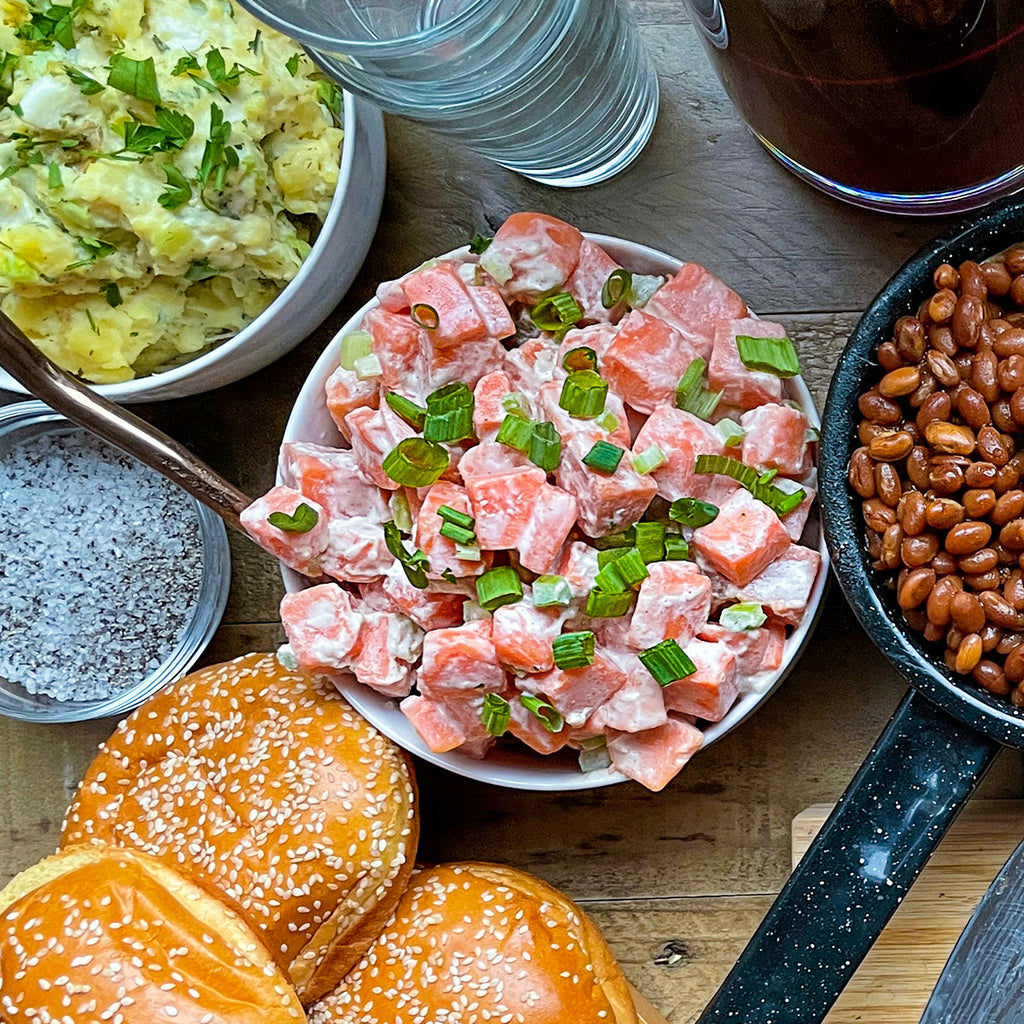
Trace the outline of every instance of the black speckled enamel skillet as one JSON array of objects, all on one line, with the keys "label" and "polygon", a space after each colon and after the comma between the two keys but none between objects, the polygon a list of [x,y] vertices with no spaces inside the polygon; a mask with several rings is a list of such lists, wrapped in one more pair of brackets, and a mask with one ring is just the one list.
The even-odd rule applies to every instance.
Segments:
[{"label": "black speckled enamel skillet", "polygon": [[[866,632],[912,687],[825,825],[698,1024],[815,1024],[823,1019],[1003,744],[1024,748],[1024,713],[947,670],[937,650],[906,626],[890,593],[874,583],[865,549],[859,497],[847,485],[848,460],[857,444],[858,396],[881,376],[873,352],[890,337],[896,318],[913,313],[933,291],[932,270],[939,264],[985,259],[1024,239],[1024,201],[991,206],[956,225],[917,253],[890,280],[859,322],[837,366],[827,401],[819,454],[820,494],[827,543],[840,585]],[[856,670],[857,650],[835,651]],[[855,708],[836,708],[836,714],[857,715]]]}]

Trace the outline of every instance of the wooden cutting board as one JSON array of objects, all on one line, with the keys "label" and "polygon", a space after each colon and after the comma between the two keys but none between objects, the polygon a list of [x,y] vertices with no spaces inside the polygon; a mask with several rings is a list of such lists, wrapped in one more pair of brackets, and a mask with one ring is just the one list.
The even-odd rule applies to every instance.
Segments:
[{"label": "wooden cutting board", "polygon": [[[970,801],[945,837],[929,863],[828,1016],[825,1024],[917,1024],[946,960],[977,903],[1009,855],[1024,838],[1024,801],[1010,800]],[[792,827],[793,864],[797,863],[833,808],[829,804],[811,807],[795,818]]]}]

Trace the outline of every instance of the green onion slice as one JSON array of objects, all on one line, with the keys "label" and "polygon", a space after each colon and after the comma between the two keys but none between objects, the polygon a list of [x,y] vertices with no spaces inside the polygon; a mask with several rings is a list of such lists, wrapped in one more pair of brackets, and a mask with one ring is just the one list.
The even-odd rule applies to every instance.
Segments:
[{"label": "green onion slice", "polygon": [[416,325],[429,330],[436,329],[439,325],[439,316],[437,310],[431,305],[424,303],[416,303],[411,308],[410,313],[410,317]]},{"label": "green onion slice", "polygon": [[357,358],[354,362],[353,369],[358,380],[365,380],[375,378],[381,376],[383,369],[381,364],[377,356],[372,353]]},{"label": "green onion slice", "polygon": [[604,308],[609,309],[617,305],[628,297],[632,286],[632,274],[625,269],[619,268],[610,273],[602,288],[601,301]]},{"label": "green onion slice", "polygon": [[636,548],[645,564],[663,560],[665,556],[665,545],[666,531],[663,523],[653,522],[643,522],[635,524]]},{"label": "green onion slice", "polygon": [[450,568],[445,568],[441,574],[441,578],[447,582],[456,585],[459,583],[458,579]]},{"label": "green onion slice", "polygon": [[478,544],[462,544],[457,541],[455,543],[455,552],[456,558],[465,561],[479,562],[481,559],[481,550]]},{"label": "green onion slice", "polygon": [[608,593],[596,588],[589,593],[585,610],[586,614],[592,618],[602,618],[621,617],[628,612],[632,604],[633,594],[631,590],[620,593]]},{"label": "green onion slice", "polygon": [[560,292],[541,299],[530,311],[530,319],[540,330],[560,336],[581,320],[583,311],[572,295],[567,292]]},{"label": "green onion slice", "polygon": [[667,535],[665,539],[665,560],[686,560],[689,556],[689,548],[687,540],[681,536],[673,535]]},{"label": "green onion slice", "polygon": [[477,232],[473,237],[469,244],[469,251],[473,254],[482,254],[490,245],[494,238],[489,236],[484,236]]},{"label": "green onion slice", "polygon": [[758,338],[741,335],[735,338],[741,361],[747,368],[768,373],[781,378],[793,377],[800,373],[800,365],[793,343],[788,337],[778,338]]},{"label": "green onion slice", "polygon": [[674,521],[686,526],[699,527],[709,524],[717,518],[719,511],[718,507],[711,503],[692,498],[681,498],[672,502],[669,511],[669,518]]},{"label": "green onion slice", "polygon": [[572,592],[566,579],[558,575],[542,575],[536,579],[532,585],[532,603],[536,607],[568,606],[572,600]]},{"label": "green onion slice", "polygon": [[596,588],[607,594],[623,594],[629,589],[623,579],[616,571],[614,562],[611,562],[597,573],[594,581]]},{"label": "green onion slice", "polygon": [[637,654],[639,659],[654,677],[660,686],[666,686],[696,672],[696,667],[674,639],[667,639]]},{"label": "green onion slice", "polygon": [[707,364],[703,358],[697,357],[691,361],[676,387],[676,406],[683,409],[683,404],[692,392],[702,387],[703,377]]},{"label": "green onion slice", "polygon": [[608,383],[592,370],[571,372],[564,381],[558,404],[575,418],[596,418],[604,412],[606,398],[608,391]]},{"label": "green onion slice", "polygon": [[476,543],[476,536],[474,531],[463,527],[451,522],[443,522],[439,531],[441,535],[450,539],[459,544],[467,547],[472,546]]},{"label": "green onion slice", "polygon": [[644,451],[633,456],[632,463],[634,471],[640,475],[646,475],[663,465],[667,460],[665,453],[658,444],[651,444]]},{"label": "green onion slice", "polygon": [[476,587],[478,602],[481,607],[492,612],[499,607],[520,601],[523,595],[521,579],[511,566],[503,566],[490,570],[476,579]]},{"label": "green onion slice", "polygon": [[415,487],[429,486],[435,482],[449,466],[449,456],[447,450],[441,445],[419,437],[403,439],[383,460],[382,467],[385,473],[398,484]]},{"label": "green onion slice", "polygon": [[385,397],[386,403],[397,415],[416,430],[423,430],[426,414],[426,410],[409,399],[395,392],[386,392]]},{"label": "green onion slice", "polygon": [[750,631],[759,628],[768,619],[761,605],[756,603],[738,603],[725,608],[721,612],[719,620],[721,626],[729,631],[736,632]]},{"label": "green onion slice", "polygon": [[442,505],[438,508],[437,513],[445,522],[454,524],[472,531],[475,527],[475,520],[472,516],[457,510],[447,505]]},{"label": "green onion slice", "polygon": [[348,370],[354,370],[356,360],[373,353],[373,338],[367,331],[356,330],[347,334],[342,339],[341,346],[340,363],[342,367]]},{"label": "green onion slice", "polygon": [[285,532],[294,533],[307,533],[315,527],[319,518],[318,513],[307,503],[301,502],[291,515],[281,511],[271,512],[267,517],[267,523]]},{"label": "green onion slice", "polygon": [[735,459],[725,456],[701,454],[697,458],[695,464],[695,473],[726,475],[736,480],[756,498],[771,508],[781,517],[796,509],[804,499],[806,493],[802,487],[789,493],[771,483],[773,474],[759,475],[756,470]]},{"label": "green onion slice", "polygon": [[746,435],[746,430],[729,418],[725,418],[714,424],[714,429],[719,436],[726,447],[734,447],[738,446]]},{"label": "green onion slice", "polygon": [[604,770],[612,764],[607,748],[606,739],[603,735],[581,742],[578,760],[581,772],[586,773]]},{"label": "green onion slice", "polygon": [[529,450],[534,431],[535,425],[532,420],[524,419],[516,413],[508,413],[502,423],[495,439],[500,443],[525,453]]},{"label": "green onion slice", "polygon": [[597,441],[582,460],[584,464],[606,475],[611,475],[616,471],[624,453],[624,449],[604,441]]},{"label": "green onion slice", "polygon": [[481,711],[481,719],[487,732],[491,735],[497,737],[504,735],[507,730],[510,718],[510,707],[507,700],[497,694],[490,693],[485,696]]},{"label": "green onion slice", "polygon": [[721,392],[715,392],[702,388],[687,399],[682,406],[683,410],[688,412],[705,421],[709,420],[721,400]]},{"label": "green onion slice", "polygon": [[560,669],[570,669],[581,668],[593,664],[594,660],[596,639],[594,633],[590,631],[580,631],[560,635],[553,640],[552,647],[555,665]]},{"label": "green onion slice", "polygon": [[399,488],[392,492],[388,502],[395,524],[401,532],[408,533],[412,532],[413,522],[408,497],[403,488]]},{"label": "green onion slice", "polygon": [[429,441],[451,443],[474,437],[473,424],[474,396],[464,382],[454,382],[432,392],[426,399],[426,413],[423,429],[424,438]]},{"label": "green onion slice", "polygon": [[546,730],[553,733],[561,732],[564,724],[563,716],[551,705],[534,695],[522,693],[519,697],[520,704],[535,717],[539,720]]},{"label": "green onion slice", "polygon": [[427,585],[427,579],[425,569],[429,564],[424,552],[417,550],[410,553],[405,547],[397,525],[393,520],[383,524],[386,547],[394,558],[401,564],[410,583],[419,589],[425,589]]},{"label": "green onion slice", "polygon": [[606,412],[596,419],[596,425],[610,434],[615,432],[619,426],[619,421],[617,417],[610,412]]},{"label": "green onion slice", "polygon": [[628,547],[616,547],[598,551],[597,559],[599,570],[603,569],[610,564],[625,555],[632,548]]},{"label": "green onion slice", "polygon": [[630,548],[609,567],[615,572],[627,587],[636,587],[649,576],[649,572],[642,556],[636,548]]},{"label": "green onion slice", "polygon": [[596,351],[589,347],[581,346],[570,349],[562,360],[562,366],[569,372],[592,370],[596,371],[598,362]]},{"label": "green onion slice", "polygon": [[603,537],[595,538],[593,541],[594,546],[601,550],[612,548],[633,547],[636,541],[635,527],[631,527],[622,532],[609,534]]},{"label": "green onion slice", "polygon": [[549,422],[542,422],[533,426],[529,441],[527,452],[530,461],[547,472],[552,472],[558,467],[561,451],[561,439],[553,424]]},{"label": "green onion slice", "polygon": [[512,392],[502,397],[502,407],[508,413],[517,413],[521,418],[530,419],[530,406],[525,396],[518,392]]}]

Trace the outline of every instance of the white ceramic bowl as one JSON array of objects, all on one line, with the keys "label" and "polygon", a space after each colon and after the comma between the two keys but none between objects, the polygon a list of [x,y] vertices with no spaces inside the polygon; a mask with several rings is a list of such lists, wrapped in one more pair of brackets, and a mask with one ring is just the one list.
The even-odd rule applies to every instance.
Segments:
[{"label": "white ceramic bowl", "polygon": [[[339,683],[339,689],[359,712],[403,748],[431,763],[476,780],[511,788],[540,791],[568,791],[590,789],[628,780],[613,769],[583,774],[579,768],[574,751],[545,756],[537,754],[520,745],[496,747],[483,761],[455,751],[438,755],[429,749],[393,699],[384,696],[349,677]],[[804,618],[785,643],[782,666],[758,691],[741,696],[722,721],[706,727],[704,749],[739,725],[771,694],[794,666],[816,623],[825,589],[830,561],[815,502],[803,538],[820,552],[822,562]],[[284,432],[283,442],[303,441],[339,447],[347,447],[326,408],[324,385],[337,365],[339,349],[337,339],[320,356],[299,393]],[[623,266],[637,273],[672,274],[680,268],[682,262],[652,248],[608,236],[588,234],[589,238],[602,246]],[[820,420],[810,393],[800,376],[788,380],[786,396],[798,402],[814,427],[820,428]],[[291,593],[310,585],[308,579],[284,567],[282,571],[286,589]],[[378,303],[372,299],[338,333],[337,338],[355,329],[365,313]],[[445,255],[465,255],[465,248]]]},{"label": "white ceramic bowl", "polygon": [[[208,391],[234,382],[265,367],[300,343],[321,323],[343,297],[364,261],[378,223],[385,185],[386,146],[381,110],[345,91],[343,103],[343,140],[339,180],[326,218],[311,251],[298,272],[267,309],[234,336],[182,365],[122,383],[95,386],[97,392],[116,402],[142,402],[183,397]],[[25,389],[0,369],[0,388],[26,394]]]}]

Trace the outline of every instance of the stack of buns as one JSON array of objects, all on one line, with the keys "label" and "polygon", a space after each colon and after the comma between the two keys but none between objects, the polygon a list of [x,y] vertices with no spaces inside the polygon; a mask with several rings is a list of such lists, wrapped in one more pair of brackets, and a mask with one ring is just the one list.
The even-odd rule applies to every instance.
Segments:
[{"label": "stack of buns", "polygon": [[113,1024],[277,1024],[304,1018],[304,1005],[315,1024],[468,1024],[485,1020],[529,1024],[637,1024],[628,988],[604,940],[578,907],[545,883],[508,867],[466,863],[413,871],[418,837],[418,807],[411,765],[404,754],[351,709],[330,684],[284,668],[273,655],[252,655],[190,675],[150,700],[120,725],[91,766],[66,817],[60,852],[22,873],[0,892],[0,1023],[109,1021]]}]

